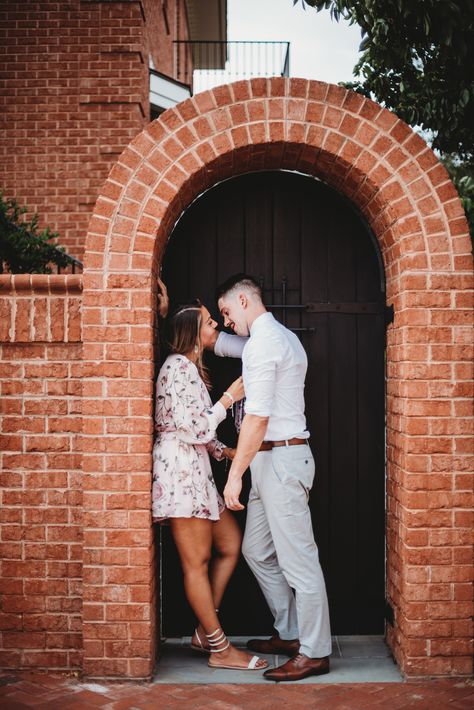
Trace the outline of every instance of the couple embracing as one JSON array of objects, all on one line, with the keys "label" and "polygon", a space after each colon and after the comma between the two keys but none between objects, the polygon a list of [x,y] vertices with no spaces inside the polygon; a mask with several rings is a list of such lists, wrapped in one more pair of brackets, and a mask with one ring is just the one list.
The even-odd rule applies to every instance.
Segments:
[{"label": "couple embracing", "polygon": [[[313,533],[308,498],[314,475],[314,460],[309,446],[304,411],[304,384],[308,359],[297,336],[274,319],[264,306],[260,286],[250,277],[241,273],[229,279],[217,290],[218,306],[226,327],[230,327],[236,335],[218,332],[206,306],[196,303],[179,307],[168,320],[170,354],[160,369],[157,384],[156,426],[157,436],[153,454],[153,521],[169,521],[183,569],[186,596],[199,622],[191,641],[193,648],[209,654],[209,667],[242,670],[263,670],[267,680],[288,681],[328,673],[331,638],[326,590]],[[260,586],[274,618],[275,633],[269,640],[249,640],[247,648],[262,654],[286,654],[290,659],[280,667],[269,669],[267,661],[231,645],[218,620],[219,604],[239,558],[240,548]],[[210,382],[202,361],[203,349],[213,350],[217,356],[242,357],[243,376],[232,383],[213,406],[209,394]],[[236,449],[229,449],[216,438],[216,428],[226,416],[226,410],[245,396],[245,412]],[[241,547],[240,530],[231,512],[243,509],[240,499],[243,473],[250,465],[252,485],[249,498],[244,538]],[[219,460],[226,457],[232,460],[223,500],[216,489],[208,454]],[[160,281],[160,314],[167,313],[167,289]]]}]

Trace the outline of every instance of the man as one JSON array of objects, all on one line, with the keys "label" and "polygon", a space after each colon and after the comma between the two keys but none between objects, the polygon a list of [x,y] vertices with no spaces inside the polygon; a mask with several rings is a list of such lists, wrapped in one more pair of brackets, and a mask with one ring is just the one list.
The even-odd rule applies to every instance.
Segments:
[{"label": "man", "polygon": [[277,681],[298,680],[308,676],[328,673],[331,639],[326,589],[312,528],[308,499],[314,476],[314,460],[309,446],[304,411],[304,383],[307,367],[306,353],[296,335],[276,321],[263,305],[261,289],[251,277],[241,274],[228,279],[218,290],[218,305],[226,327],[230,327],[239,338],[223,333],[216,335],[215,354],[223,356],[242,357],[244,386],[246,395],[245,412],[237,447],[224,492],[227,508],[240,511],[244,507],[239,500],[244,472],[250,464],[252,480],[247,519],[242,551],[262,590],[275,620],[276,635],[265,641],[256,639],[248,642],[248,647],[261,653],[287,654],[291,658],[280,667],[264,672],[266,678]]}]

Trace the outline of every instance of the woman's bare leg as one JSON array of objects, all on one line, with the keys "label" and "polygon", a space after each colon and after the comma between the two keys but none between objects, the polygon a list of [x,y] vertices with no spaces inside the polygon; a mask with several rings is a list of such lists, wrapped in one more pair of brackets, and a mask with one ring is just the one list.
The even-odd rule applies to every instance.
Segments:
[{"label": "woman's bare leg", "polygon": [[227,586],[238,562],[240,554],[242,539],[242,534],[238,524],[233,515],[230,511],[226,509],[221,514],[220,520],[212,524],[212,543],[214,550],[210,564],[210,570],[209,574],[215,607],[219,608]]},{"label": "woman's bare leg", "polygon": [[[227,585],[236,567],[240,554],[242,535],[240,528],[232,513],[226,509],[221,514],[220,520],[212,523],[212,545],[214,549],[214,553],[211,559],[209,569],[209,575],[215,609],[219,608]],[[209,647],[204,635],[204,630],[199,623],[197,631],[193,636],[192,641],[193,645],[200,646],[197,635],[204,649]]]},{"label": "woman's bare leg", "polygon": [[[170,522],[174,540],[177,547],[183,569],[185,590],[187,598],[202,627],[207,635],[212,635],[220,626],[215,610],[214,601],[208,573],[208,566],[211,552],[212,540],[212,524],[209,520],[193,518],[172,518]],[[230,646],[221,652],[211,654],[213,666],[228,665],[247,667],[252,655]],[[264,668],[267,664],[263,661],[259,661],[257,668]]]},{"label": "woman's bare leg", "polygon": [[212,540],[212,522],[206,519],[190,518],[170,518],[173,537],[180,557],[184,578],[184,586],[187,599],[200,622],[206,634],[211,634],[220,626],[216,613],[209,579],[208,566],[211,554]]}]

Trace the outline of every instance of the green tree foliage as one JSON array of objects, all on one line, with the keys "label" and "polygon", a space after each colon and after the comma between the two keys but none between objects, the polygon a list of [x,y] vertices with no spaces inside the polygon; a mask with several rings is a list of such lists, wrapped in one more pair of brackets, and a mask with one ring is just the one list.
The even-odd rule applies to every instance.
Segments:
[{"label": "green tree foliage", "polygon": [[457,189],[469,223],[471,237],[474,239],[474,164],[466,162],[461,163],[451,155],[445,155],[440,158],[448,171]]},{"label": "green tree foliage", "polygon": [[[362,31],[361,54],[353,72],[355,80],[344,85],[374,99],[394,112],[409,124],[432,137],[431,146],[440,154],[458,189],[472,229],[474,218],[473,192],[474,186],[473,164],[474,152],[474,0],[301,0],[303,6],[308,5],[318,10],[329,10],[333,19],[338,20],[342,17],[350,23],[359,25]],[[300,0],[292,0],[296,5]]]},{"label": "green tree foliage", "polygon": [[57,246],[52,240],[57,240],[57,233],[51,232],[49,227],[41,231],[38,230],[38,215],[34,215],[29,221],[23,217],[28,208],[19,206],[15,200],[9,200],[4,198],[2,191],[0,191],[0,272],[7,271],[11,273],[51,273],[51,265],[54,264],[59,267],[66,267],[74,260],[65,253],[64,248]]},{"label": "green tree foliage", "polygon": [[319,10],[328,9],[334,19],[344,18],[353,24],[357,23],[362,29],[361,57],[354,68],[355,81],[348,86],[383,103],[408,123],[433,132],[433,147],[444,153],[454,153],[463,159],[471,159],[474,153],[474,0],[301,0]]}]

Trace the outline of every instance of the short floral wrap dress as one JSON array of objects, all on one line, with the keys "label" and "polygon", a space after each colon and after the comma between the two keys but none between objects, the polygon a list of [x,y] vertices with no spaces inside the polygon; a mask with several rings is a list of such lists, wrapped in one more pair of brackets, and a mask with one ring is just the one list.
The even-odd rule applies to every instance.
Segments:
[{"label": "short floral wrap dress", "polygon": [[209,394],[195,364],[183,355],[172,354],[165,361],[159,372],[156,389],[156,411],[155,418],[157,437],[153,451],[152,513],[154,522],[161,522],[172,517],[193,517],[218,520],[225,505],[216,488],[209,459],[209,453],[217,460],[224,459],[224,445],[216,437],[217,425],[226,418],[226,408],[220,403],[212,404]]}]

